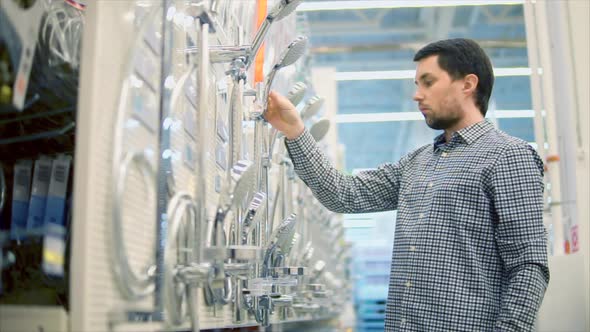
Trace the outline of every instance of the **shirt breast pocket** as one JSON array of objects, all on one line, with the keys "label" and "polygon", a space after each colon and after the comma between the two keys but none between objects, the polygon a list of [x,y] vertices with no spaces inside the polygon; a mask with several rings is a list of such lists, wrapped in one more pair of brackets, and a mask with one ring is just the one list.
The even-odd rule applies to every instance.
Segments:
[{"label": "shirt breast pocket", "polygon": [[446,173],[437,180],[438,184],[434,192],[434,198],[432,207],[434,212],[442,213],[443,217],[456,218],[464,218],[475,217],[481,214],[488,204],[481,173],[466,169],[458,169]]},{"label": "shirt breast pocket", "polygon": [[468,170],[455,170],[446,174],[441,180],[438,187],[435,191],[431,208],[433,219],[437,221],[433,228],[438,233],[450,232],[462,239],[458,242],[471,247],[486,248],[493,244],[493,217],[491,200],[486,190],[484,177],[482,173]]}]

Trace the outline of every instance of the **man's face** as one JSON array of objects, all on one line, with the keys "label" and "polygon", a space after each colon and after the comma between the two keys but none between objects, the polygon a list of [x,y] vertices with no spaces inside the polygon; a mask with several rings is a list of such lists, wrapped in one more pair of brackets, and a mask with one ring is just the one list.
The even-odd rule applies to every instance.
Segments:
[{"label": "man's face", "polygon": [[457,125],[462,119],[464,115],[460,102],[462,94],[461,91],[463,83],[461,79],[453,81],[447,72],[438,66],[438,55],[433,55],[418,61],[415,79],[415,83],[417,87],[413,99],[418,103],[418,107],[423,115],[428,126],[434,129],[451,129]]}]

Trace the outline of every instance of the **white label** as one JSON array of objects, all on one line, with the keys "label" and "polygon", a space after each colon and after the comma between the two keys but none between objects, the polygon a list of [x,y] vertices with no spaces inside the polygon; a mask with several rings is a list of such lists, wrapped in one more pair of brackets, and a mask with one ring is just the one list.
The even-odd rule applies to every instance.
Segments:
[{"label": "white label", "polygon": [[28,201],[30,192],[31,181],[32,161],[30,160],[20,160],[15,164],[14,169],[14,182],[15,184],[13,188],[13,200],[24,201]]},{"label": "white label", "polygon": [[59,156],[61,157],[53,161],[52,174],[51,181],[49,187],[48,196],[60,197],[65,198],[67,190],[68,181],[70,165],[71,157],[67,156]]},{"label": "white label", "polygon": [[65,250],[65,243],[63,239],[59,237],[49,236],[45,236],[43,246],[43,269],[45,273],[52,275],[62,276],[64,274]]},{"label": "white label", "polygon": [[52,159],[43,158],[36,160],[35,164],[32,189],[31,191],[32,195],[41,196],[46,196],[48,191],[50,178],[51,177]]}]

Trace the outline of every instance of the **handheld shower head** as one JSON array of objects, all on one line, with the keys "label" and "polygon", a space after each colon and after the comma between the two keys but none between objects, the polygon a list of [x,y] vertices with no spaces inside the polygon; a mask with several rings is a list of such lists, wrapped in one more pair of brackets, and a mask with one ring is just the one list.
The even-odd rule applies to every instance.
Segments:
[{"label": "handheld shower head", "polygon": [[292,213],[288,218],[283,221],[280,225],[273,233],[271,237],[271,243],[275,244],[284,254],[290,250],[292,243],[292,239],[294,235],[295,231],[296,219],[296,214]]},{"label": "handheld shower head", "polygon": [[328,132],[330,128],[330,121],[326,118],[322,118],[313,124],[309,130],[310,134],[312,135],[316,142],[318,142],[322,140]]},{"label": "handheld shower head", "polygon": [[273,22],[278,21],[286,17],[293,12],[296,8],[303,0],[280,0],[270,11],[257,32],[251,47],[250,57],[247,64],[248,68],[254,62],[253,60],[256,56],[267,34],[270,27]]},{"label": "handheld shower head", "polygon": [[313,256],[315,250],[311,241],[308,241],[305,245],[304,249],[303,249],[301,257],[299,259],[302,265],[307,266]]},{"label": "handheld shower head", "polygon": [[306,36],[300,35],[288,45],[286,50],[282,53],[279,62],[274,67],[282,68],[290,65],[296,62],[304,53],[307,47],[308,39]]},{"label": "handheld shower head", "polygon": [[248,194],[254,187],[255,178],[255,174],[256,170],[252,162],[247,160],[240,160],[233,166],[230,172],[230,182],[234,185],[230,185],[230,189],[229,193],[231,197],[231,204],[237,204],[244,200]]},{"label": "handheld shower head", "polygon": [[294,232],[290,246],[287,252],[284,252],[285,256],[289,256],[289,262],[291,262],[294,260],[296,260],[297,250],[290,251],[295,247],[295,249],[298,245],[300,240],[301,240],[301,236],[298,232]]},{"label": "handheld shower head", "polygon": [[300,114],[302,121],[306,121],[310,119],[317,114],[323,105],[323,104],[325,100],[324,98],[316,95],[308,100],[306,103],[305,107],[303,109]]},{"label": "handheld shower head", "polygon": [[245,216],[242,222],[242,232],[241,236],[242,244],[246,243],[248,235],[260,221],[262,214],[257,212],[263,210],[266,205],[266,193],[262,192],[257,192],[254,196],[249,206]]},{"label": "handheld shower head", "polygon": [[244,160],[240,160],[232,167],[229,180],[224,189],[220,194],[219,201],[215,217],[214,222],[208,224],[207,235],[207,246],[213,245],[214,231],[214,227],[216,232],[215,239],[215,245],[220,246],[223,242],[223,236],[222,229],[225,218],[231,207],[243,201],[248,194],[250,190],[254,188],[255,176],[254,177],[256,169],[251,161]]},{"label": "handheld shower head", "polygon": [[304,96],[307,88],[306,84],[302,82],[298,82],[293,86],[289,92],[288,91],[287,97],[291,103],[295,106],[296,106],[300,103]]},{"label": "handheld shower head", "polygon": [[299,36],[289,44],[285,51],[281,55],[278,62],[274,65],[265,83],[265,98],[268,96],[270,89],[276,75],[277,71],[294,63],[303,55],[307,47],[308,40],[306,36]]}]

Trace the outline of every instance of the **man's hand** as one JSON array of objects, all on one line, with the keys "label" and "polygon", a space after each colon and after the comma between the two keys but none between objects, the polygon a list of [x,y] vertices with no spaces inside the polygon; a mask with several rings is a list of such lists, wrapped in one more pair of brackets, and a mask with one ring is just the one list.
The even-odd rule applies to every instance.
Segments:
[{"label": "man's hand", "polygon": [[268,108],[263,117],[276,129],[284,134],[287,139],[294,139],[300,136],[304,129],[304,124],[295,107],[287,98],[271,90],[268,100]]}]

